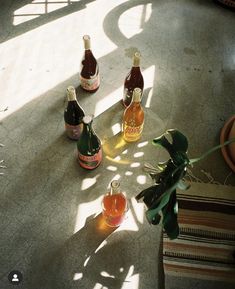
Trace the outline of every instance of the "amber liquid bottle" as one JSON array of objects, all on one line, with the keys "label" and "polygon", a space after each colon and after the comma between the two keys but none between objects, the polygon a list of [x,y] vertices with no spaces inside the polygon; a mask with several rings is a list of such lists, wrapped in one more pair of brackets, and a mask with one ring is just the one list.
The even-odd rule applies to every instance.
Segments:
[{"label": "amber liquid bottle", "polygon": [[144,81],[143,76],[140,69],[140,53],[136,52],[134,55],[133,60],[133,65],[130,71],[126,77],[124,82],[124,86],[123,103],[125,107],[129,106],[131,102],[134,89],[137,87],[141,89],[141,98],[142,96],[142,95],[144,87]]},{"label": "amber liquid bottle", "polygon": [[89,115],[83,117],[83,130],[81,135],[77,143],[78,159],[80,166],[86,169],[92,170],[99,166],[101,162],[102,158],[102,151],[101,142],[92,127],[93,117]]},{"label": "amber liquid bottle", "polygon": [[86,91],[90,92],[94,92],[98,90],[100,84],[99,67],[96,59],[93,54],[91,50],[90,42],[90,38],[89,35],[84,35],[83,37],[85,52],[84,51],[84,56],[81,63],[80,80],[81,87]]},{"label": "amber liquid bottle", "polygon": [[102,203],[102,212],[104,219],[107,224],[108,225],[112,227],[116,227],[120,225],[122,222],[125,216],[125,214],[127,210],[127,200],[125,196],[120,190],[120,183],[115,180],[111,182],[111,186],[110,190],[104,197]]},{"label": "amber liquid bottle", "polygon": [[141,93],[142,93],[140,88],[135,88],[134,90],[131,104],[125,109],[123,117],[123,122],[122,127],[123,133],[123,137],[126,142],[133,142],[139,140],[142,134],[144,122],[144,112],[140,102],[141,100]]},{"label": "amber liquid bottle", "polygon": [[67,95],[68,101],[67,106],[64,111],[65,130],[66,130],[67,135],[70,139],[77,140],[78,140],[81,134],[83,127],[82,118],[83,120],[84,115],[84,111],[77,101],[76,96],[75,88],[73,86],[69,86],[67,89]]}]

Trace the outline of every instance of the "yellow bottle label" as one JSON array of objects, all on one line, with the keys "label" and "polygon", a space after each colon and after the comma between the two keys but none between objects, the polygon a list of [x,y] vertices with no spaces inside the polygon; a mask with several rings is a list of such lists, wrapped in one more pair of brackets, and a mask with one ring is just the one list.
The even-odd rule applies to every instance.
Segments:
[{"label": "yellow bottle label", "polygon": [[124,126],[124,139],[127,141],[134,141],[138,140],[141,136],[143,129],[143,124],[142,124],[139,126],[130,126],[125,123]]}]

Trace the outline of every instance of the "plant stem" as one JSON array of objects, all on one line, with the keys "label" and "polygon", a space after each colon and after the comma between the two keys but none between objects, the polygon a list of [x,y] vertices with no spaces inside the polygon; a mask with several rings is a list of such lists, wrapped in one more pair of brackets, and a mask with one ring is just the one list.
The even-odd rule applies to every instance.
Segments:
[{"label": "plant stem", "polygon": [[233,138],[229,140],[220,145],[218,145],[212,148],[199,157],[198,158],[190,159],[189,162],[190,165],[203,159],[213,152],[233,142],[235,142],[235,138]]}]

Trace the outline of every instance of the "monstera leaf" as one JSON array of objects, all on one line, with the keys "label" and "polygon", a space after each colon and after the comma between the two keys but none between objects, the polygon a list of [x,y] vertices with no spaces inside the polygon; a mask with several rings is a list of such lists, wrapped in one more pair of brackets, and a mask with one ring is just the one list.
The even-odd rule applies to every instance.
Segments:
[{"label": "monstera leaf", "polygon": [[170,156],[170,159],[164,162],[158,163],[155,168],[149,164],[145,164],[145,168],[155,182],[155,184],[139,193],[136,197],[137,201],[143,200],[147,208],[146,213],[146,218],[150,224],[157,225],[161,223],[166,233],[169,237],[171,239],[177,238],[179,234],[179,228],[177,218],[178,209],[176,191],[177,189],[184,190],[188,189],[189,185],[184,182],[182,178],[186,175],[187,166],[199,161],[207,156],[214,151],[230,143],[235,141],[235,139],[230,140],[209,150],[200,157],[193,159],[189,159],[187,155],[188,143],[187,138],[180,132],[177,130],[171,129],[162,135],[154,139],[152,142],[155,146],[159,146],[167,150]]},{"label": "monstera leaf", "polygon": [[[159,137],[154,139],[152,142],[155,145],[160,146],[166,149],[170,155],[170,156],[175,164],[181,164],[185,162],[188,164],[189,160],[187,156],[188,143],[187,139],[182,133],[177,130],[171,129],[172,130],[167,130],[164,134]],[[171,142],[167,139],[170,137],[172,141]]]},{"label": "monstera leaf", "polygon": [[[167,161],[162,163],[158,163],[155,174],[153,168],[150,174],[153,179],[154,179],[156,184],[140,192],[136,197],[138,202],[142,197],[147,208],[146,215],[147,219],[150,224],[156,225],[161,222],[169,238],[176,238],[179,233],[179,228],[177,220],[177,211],[174,209],[177,207],[176,192],[176,188],[187,188],[181,179],[184,177],[189,160],[187,156],[188,143],[187,139],[183,134],[176,130],[168,130],[165,134],[153,140],[153,144],[162,147],[167,150],[171,158]],[[171,141],[167,140],[170,135]]]}]

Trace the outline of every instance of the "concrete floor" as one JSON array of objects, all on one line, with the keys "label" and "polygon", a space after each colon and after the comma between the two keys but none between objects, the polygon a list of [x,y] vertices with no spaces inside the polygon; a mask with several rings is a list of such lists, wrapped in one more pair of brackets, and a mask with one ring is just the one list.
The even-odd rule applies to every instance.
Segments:
[{"label": "concrete floor", "polygon": [[[144,216],[144,206],[134,201],[134,197],[143,189],[151,184],[151,180],[143,171],[143,163],[147,161],[153,164],[167,156],[151,145],[151,140],[169,128],[179,128],[189,139],[189,157],[196,157],[219,142],[219,135],[224,122],[235,113],[235,12],[219,7],[209,0],[159,0],[151,1],[145,0],[127,1],[123,0],[37,1],[5,0],[0,2],[0,108],[9,110],[0,113],[0,142],[5,146],[0,148],[0,156],[7,168],[1,168],[0,187],[0,289],[12,288],[8,281],[9,271],[18,270],[23,273],[24,280],[17,288],[31,289],[77,288],[92,289],[105,288],[152,289],[164,287],[161,269],[160,227],[149,227]],[[70,85],[77,87],[79,101],[86,112],[95,114],[94,126],[103,143],[104,158],[99,168],[89,172],[81,169],[76,162],[76,144],[65,137],[63,115],[66,88]],[[142,55],[141,65],[145,81],[145,89],[143,103],[146,119],[142,139],[137,143],[128,145],[121,141],[120,130],[123,108],[121,104],[123,81],[131,66],[133,52],[138,49]],[[113,178],[120,178],[122,188],[128,196],[130,208],[125,221],[117,231],[101,227],[99,214],[101,198]],[[100,89],[92,95],[83,92],[79,87],[78,73],[83,52],[82,38],[83,34],[90,34],[94,53],[100,65],[101,79]],[[206,172],[217,182],[235,186],[235,177],[218,151],[191,169],[193,174],[205,182],[209,182]]]}]

